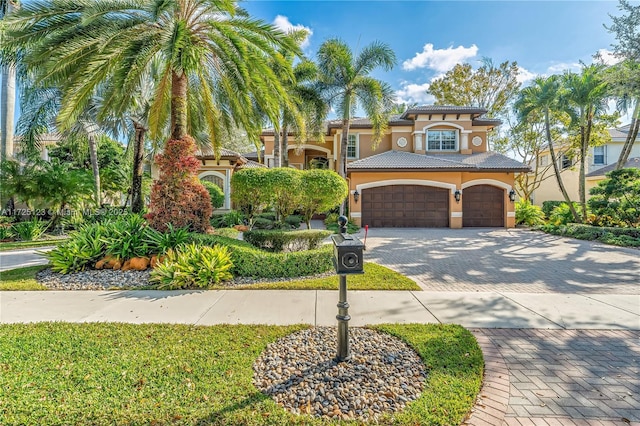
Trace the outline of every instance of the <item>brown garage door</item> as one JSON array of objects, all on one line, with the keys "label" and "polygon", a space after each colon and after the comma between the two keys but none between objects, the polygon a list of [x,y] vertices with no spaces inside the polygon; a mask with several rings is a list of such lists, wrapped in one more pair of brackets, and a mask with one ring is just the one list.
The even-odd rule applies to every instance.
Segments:
[{"label": "brown garage door", "polygon": [[449,227],[449,191],[445,189],[426,186],[412,185],[391,185],[387,186],[366,189],[362,190],[362,225],[368,225],[372,227]]},{"label": "brown garage door", "polygon": [[504,214],[504,190],[500,188],[488,185],[475,185],[467,188],[463,190],[462,198],[463,202],[463,227],[505,227]]}]

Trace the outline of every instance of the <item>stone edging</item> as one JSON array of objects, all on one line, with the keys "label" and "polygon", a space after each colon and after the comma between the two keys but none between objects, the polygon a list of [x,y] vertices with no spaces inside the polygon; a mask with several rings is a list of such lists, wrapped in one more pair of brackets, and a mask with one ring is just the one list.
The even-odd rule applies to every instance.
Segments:
[{"label": "stone edging", "polygon": [[505,362],[497,347],[492,342],[482,329],[473,329],[472,332],[482,350],[485,364],[484,369],[484,373],[483,384],[475,403],[469,415],[462,425],[471,426],[494,426],[502,424],[508,407],[510,386],[509,372]]}]

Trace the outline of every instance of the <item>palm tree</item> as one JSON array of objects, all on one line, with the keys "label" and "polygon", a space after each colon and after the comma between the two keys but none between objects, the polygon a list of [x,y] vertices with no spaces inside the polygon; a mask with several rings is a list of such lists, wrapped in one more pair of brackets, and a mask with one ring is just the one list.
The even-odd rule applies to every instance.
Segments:
[{"label": "palm tree", "polygon": [[616,165],[616,169],[624,168],[628,159],[640,129],[640,63],[630,59],[626,59],[618,63],[609,67],[604,73],[604,78],[609,84],[612,94],[616,100],[618,112],[627,113],[631,111],[631,121],[625,142],[620,154]]},{"label": "palm tree", "polygon": [[[351,119],[358,106],[362,107],[365,113],[372,123],[374,145],[380,141],[388,125],[388,112],[391,108],[394,100],[394,95],[389,85],[368,75],[375,69],[381,67],[385,70],[390,70],[396,63],[395,53],[385,43],[375,42],[367,46],[355,57],[350,49],[343,41],[336,39],[330,39],[322,44],[318,52],[319,87],[328,104],[333,107],[342,121],[342,135],[338,171],[342,177],[346,177],[347,169],[347,153],[348,137]],[[345,211],[343,205],[340,211]]]},{"label": "palm tree", "polygon": [[571,200],[568,195],[562,179],[561,172],[556,155],[553,140],[551,133],[550,116],[553,112],[559,109],[559,97],[561,90],[561,82],[559,76],[553,75],[547,78],[541,77],[537,77],[530,86],[522,89],[514,106],[518,112],[521,120],[526,119],[529,115],[539,113],[544,117],[545,132],[556,179],[561,192],[570,209],[575,221],[580,222],[579,217]]},{"label": "palm tree", "polygon": [[571,118],[570,128],[577,130],[577,144],[579,155],[579,196],[582,209],[582,221],[587,221],[585,181],[586,177],[586,161],[588,157],[588,149],[592,145],[598,131],[605,132],[611,117],[606,115],[608,97],[609,95],[606,81],[601,77],[605,65],[593,64],[588,66],[583,66],[581,74],[576,74],[571,72],[564,74],[562,81],[564,88],[564,98],[566,110]]},{"label": "palm tree", "polygon": [[[159,59],[163,66],[157,81],[149,115],[149,131],[152,138],[160,134],[170,118],[171,138],[177,139],[206,130],[214,147],[219,148],[221,142],[217,136],[221,128],[238,123],[256,140],[259,136],[260,128],[255,119],[256,104],[272,121],[276,118],[281,104],[289,99],[283,86],[270,67],[268,58],[277,57],[278,48],[298,53],[298,47],[275,27],[251,18],[231,0],[100,0],[84,2],[42,0],[26,3],[21,11],[12,15],[6,26],[6,37],[11,38],[12,46],[22,50],[26,67],[36,72],[39,82],[62,89],[62,105],[58,120],[62,127],[68,127],[78,119],[97,87],[106,81],[110,80],[98,118],[112,114],[123,116],[132,103],[149,64]],[[199,99],[206,114],[206,129],[192,128],[187,106],[194,99]]]},{"label": "palm tree", "polygon": [[[16,96],[15,90],[16,82],[16,71],[15,64],[7,63],[2,65],[0,112],[0,159],[7,159],[13,157],[14,121],[15,102]],[[20,8],[20,3],[15,0],[0,0],[0,19],[4,19],[12,13]]]}]

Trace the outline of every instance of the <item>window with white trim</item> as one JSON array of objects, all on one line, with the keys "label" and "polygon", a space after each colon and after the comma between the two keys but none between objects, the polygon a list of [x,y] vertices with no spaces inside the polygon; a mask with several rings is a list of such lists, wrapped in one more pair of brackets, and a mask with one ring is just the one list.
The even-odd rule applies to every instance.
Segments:
[{"label": "window with white trim", "polygon": [[572,167],[573,163],[572,158],[571,158],[565,154],[562,154],[560,162],[561,164],[561,170],[564,170],[568,168]]},{"label": "window with white trim", "polygon": [[349,134],[348,136],[347,149],[347,158],[350,159],[355,159],[359,158],[359,148],[358,143],[359,135],[357,134]]},{"label": "window with white trim", "polygon": [[606,146],[602,145],[604,146],[597,146],[593,148],[593,164],[596,165],[605,165],[606,163]]},{"label": "window with white trim", "polygon": [[426,143],[428,151],[458,151],[458,132],[455,130],[428,130],[427,133],[427,143]]},{"label": "window with white trim", "polygon": [[548,156],[546,155],[541,155],[539,158],[539,166],[544,167],[548,165],[549,164],[548,160]]}]

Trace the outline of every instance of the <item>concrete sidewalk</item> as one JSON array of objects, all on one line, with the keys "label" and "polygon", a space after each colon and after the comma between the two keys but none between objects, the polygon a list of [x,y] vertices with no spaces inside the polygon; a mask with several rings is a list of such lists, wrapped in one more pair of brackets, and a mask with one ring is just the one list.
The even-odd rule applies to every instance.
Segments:
[{"label": "concrete sidewalk", "polygon": [[[143,291],[52,291],[0,292],[0,323],[52,321],[85,322],[178,323],[206,325],[227,323],[232,324],[295,324],[300,323],[323,326],[336,324],[338,291],[296,290]],[[457,323],[469,328],[567,329],[640,330],[640,295],[591,295],[505,293],[497,292],[349,291],[348,296],[352,326],[382,323]]]}]

